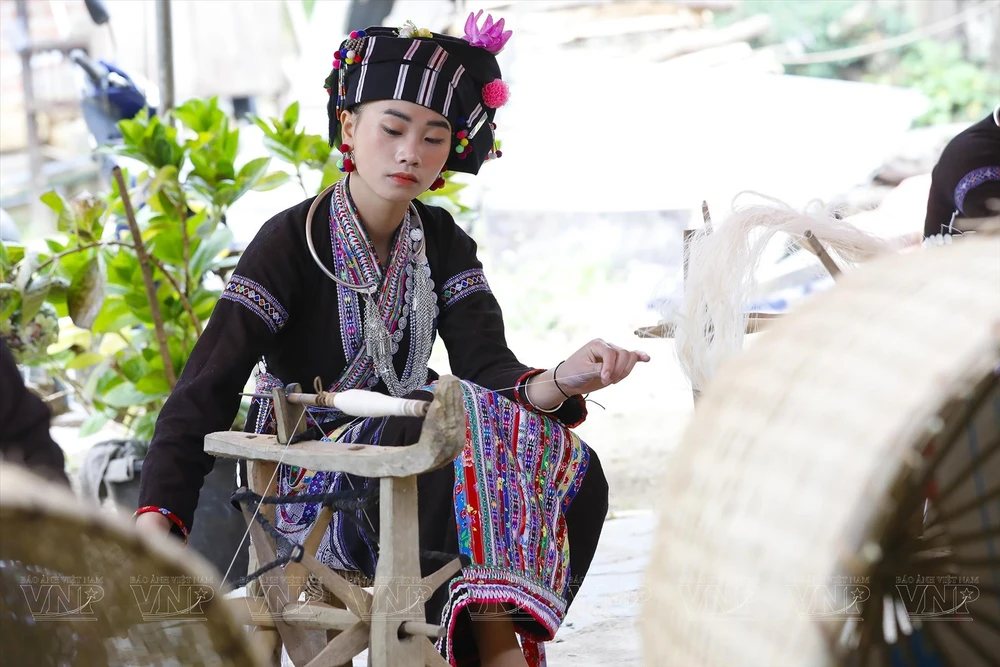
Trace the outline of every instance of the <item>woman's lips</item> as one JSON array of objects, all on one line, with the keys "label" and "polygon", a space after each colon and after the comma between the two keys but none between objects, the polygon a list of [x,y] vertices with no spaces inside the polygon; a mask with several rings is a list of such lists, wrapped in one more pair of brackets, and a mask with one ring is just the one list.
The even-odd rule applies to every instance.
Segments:
[{"label": "woman's lips", "polygon": [[416,177],[410,174],[402,173],[395,173],[390,175],[390,178],[399,184],[404,185],[412,185],[418,182],[417,181]]}]

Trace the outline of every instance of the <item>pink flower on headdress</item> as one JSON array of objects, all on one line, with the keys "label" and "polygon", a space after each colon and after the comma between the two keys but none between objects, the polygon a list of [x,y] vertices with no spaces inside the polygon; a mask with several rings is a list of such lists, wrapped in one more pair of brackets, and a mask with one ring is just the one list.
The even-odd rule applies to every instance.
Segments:
[{"label": "pink flower on headdress", "polygon": [[506,104],[509,98],[509,87],[501,79],[497,78],[483,86],[482,94],[484,103],[487,107],[496,109]]},{"label": "pink flower on headdress", "polygon": [[504,18],[494,23],[491,14],[487,16],[482,28],[478,28],[478,22],[484,10],[480,10],[477,14],[470,13],[465,25],[465,34],[464,39],[474,46],[483,47],[496,56],[502,50],[512,34],[510,30],[504,31]]}]

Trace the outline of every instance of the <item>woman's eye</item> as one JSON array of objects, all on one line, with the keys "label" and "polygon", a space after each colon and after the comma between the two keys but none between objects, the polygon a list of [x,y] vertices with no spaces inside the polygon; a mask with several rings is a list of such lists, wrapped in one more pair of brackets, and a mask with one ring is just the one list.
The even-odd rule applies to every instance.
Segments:
[{"label": "woman's eye", "polygon": [[398,131],[392,129],[386,126],[382,126],[383,131],[387,134],[391,136],[401,136],[402,133]]},{"label": "woman's eye", "polygon": [[443,139],[428,138],[425,140],[429,143],[436,145],[440,145],[444,143]]}]

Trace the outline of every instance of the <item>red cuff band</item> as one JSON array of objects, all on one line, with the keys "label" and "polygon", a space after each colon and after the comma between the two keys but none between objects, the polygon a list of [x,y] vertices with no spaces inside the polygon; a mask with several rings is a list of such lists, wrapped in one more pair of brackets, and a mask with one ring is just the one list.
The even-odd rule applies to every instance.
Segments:
[{"label": "red cuff band", "polygon": [[187,542],[189,533],[183,522],[175,514],[164,508],[155,506],[145,506],[140,508],[134,513],[133,518],[137,517],[141,514],[149,512],[156,512],[161,514],[171,521],[180,531],[183,537],[185,545]]}]

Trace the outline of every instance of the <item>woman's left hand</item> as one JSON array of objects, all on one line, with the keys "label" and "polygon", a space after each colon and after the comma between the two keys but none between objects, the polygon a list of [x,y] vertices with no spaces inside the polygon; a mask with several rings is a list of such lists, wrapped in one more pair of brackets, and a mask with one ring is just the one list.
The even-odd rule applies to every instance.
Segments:
[{"label": "woman's left hand", "polygon": [[565,392],[572,395],[589,393],[617,383],[629,375],[637,362],[650,362],[649,355],[641,351],[629,351],[600,339],[595,339],[586,344],[566,359],[559,367],[554,379]]}]

